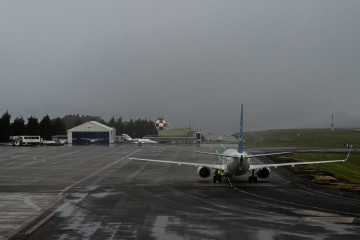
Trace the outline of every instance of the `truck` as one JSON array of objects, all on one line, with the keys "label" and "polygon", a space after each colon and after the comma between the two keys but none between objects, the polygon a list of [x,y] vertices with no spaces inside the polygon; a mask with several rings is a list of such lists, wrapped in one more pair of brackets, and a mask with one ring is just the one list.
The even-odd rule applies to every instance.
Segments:
[{"label": "truck", "polygon": [[38,145],[42,144],[42,140],[40,136],[10,136],[10,143],[8,144],[15,146],[31,146]]},{"label": "truck", "polygon": [[54,135],[56,136],[52,136],[52,140],[57,141],[55,140],[60,140],[60,143],[61,145],[68,144],[68,136],[66,135]]}]

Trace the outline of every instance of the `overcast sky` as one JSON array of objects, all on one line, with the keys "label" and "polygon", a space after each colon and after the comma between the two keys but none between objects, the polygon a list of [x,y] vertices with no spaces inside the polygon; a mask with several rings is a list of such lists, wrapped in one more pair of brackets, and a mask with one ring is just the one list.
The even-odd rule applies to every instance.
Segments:
[{"label": "overcast sky", "polygon": [[171,127],[187,127],[190,121],[195,129],[231,134],[238,131],[241,104],[244,103],[244,131],[283,128],[330,127],[331,114],[335,113],[335,126],[360,126],[360,1],[303,0],[295,1],[253,1],[169,0],[159,1],[81,0],[37,1],[24,1],[2,0],[0,6],[0,115],[8,110],[13,118],[21,116],[27,118],[32,114],[40,119],[47,114],[52,118],[72,114],[99,115],[108,121],[112,115],[126,119],[145,118],[154,120],[161,115],[169,122]]}]

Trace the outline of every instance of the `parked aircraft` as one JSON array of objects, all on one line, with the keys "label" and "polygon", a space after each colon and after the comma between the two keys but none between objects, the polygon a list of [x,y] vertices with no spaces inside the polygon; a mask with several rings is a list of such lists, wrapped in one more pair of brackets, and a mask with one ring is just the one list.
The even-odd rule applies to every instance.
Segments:
[{"label": "parked aircraft", "polygon": [[213,181],[214,183],[218,182],[222,182],[222,176],[231,177],[250,173],[249,182],[257,182],[257,178],[267,178],[270,174],[270,168],[274,167],[289,166],[313,164],[325,163],[344,162],[348,160],[351,151],[351,147],[346,158],[342,160],[315,161],[313,162],[292,162],[286,163],[264,164],[251,164],[251,158],[271,155],[288,154],[287,152],[260,154],[250,155],[243,151],[243,104],[241,107],[241,115],[238,148],[225,150],[222,154],[205,152],[197,152],[202,154],[217,155],[220,159],[220,164],[209,164],[185,162],[168,161],[162,160],[151,159],[133,158],[128,156],[130,160],[135,160],[165,163],[183,165],[189,165],[198,167],[197,173],[200,177],[205,178],[210,177],[211,173],[214,172]]},{"label": "parked aircraft", "polygon": [[125,140],[135,143],[139,145],[146,144],[155,144],[158,142],[149,139],[139,138],[134,138],[134,139],[130,137],[130,136],[126,134],[122,134],[122,135],[125,139]]},{"label": "parked aircraft", "polygon": [[75,145],[89,145],[93,144],[100,145],[108,145],[109,143],[109,139],[103,138],[73,138],[72,140],[72,144]]}]

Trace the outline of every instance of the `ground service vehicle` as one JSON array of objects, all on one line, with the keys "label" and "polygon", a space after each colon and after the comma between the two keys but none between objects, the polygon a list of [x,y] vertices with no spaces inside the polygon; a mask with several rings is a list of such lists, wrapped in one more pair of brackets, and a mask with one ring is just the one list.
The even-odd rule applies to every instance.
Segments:
[{"label": "ground service vehicle", "polygon": [[40,145],[42,143],[41,138],[40,136],[11,136],[10,139],[11,140],[10,144],[14,146],[25,146],[29,145],[31,146],[36,145]]}]

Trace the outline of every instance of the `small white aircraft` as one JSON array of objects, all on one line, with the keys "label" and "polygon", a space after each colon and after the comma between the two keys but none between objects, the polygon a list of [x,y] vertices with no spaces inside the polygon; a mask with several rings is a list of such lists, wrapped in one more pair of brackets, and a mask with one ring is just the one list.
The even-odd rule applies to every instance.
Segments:
[{"label": "small white aircraft", "polygon": [[149,139],[139,138],[134,138],[134,139],[130,137],[130,136],[126,134],[122,134],[122,135],[125,139],[126,140],[134,143],[139,145],[140,147],[143,144],[155,144],[158,142]]},{"label": "small white aircraft", "polygon": [[183,165],[189,165],[198,167],[197,173],[200,177],[205,178],[210,177],[211,173],[214,172],[213,181],[215,184],[217,180],[220,184],[222,181],[222,176],[228,177],[242,175],[249,173],[252,173],[249,177],[249,182],[257,182],[257,177],[262,178],[267,178],[270,174],[270,168],[274,167],[289,166],[313,164],[325,163],[344,162],[348,160],[350,154],[351,148],[346,158],[342,160],[315,161],[313,162],[292,162],[286,163],[264,164],[251,164],[251,158],[271,155],[288,154],[289,152],[270,153],[264,154],[249,155],[243,151],[243,104],[241,107],[241,116],[238,149],[231,149],[225,150],[222,154],[205,152],[197,152],[202,154],[217,155],[219,158],[221,164],[209,164],[185,162],[181,162],[160,160],[150,159],[132,158],[128,156],[128,159],[135,160],[164,163]]}]

